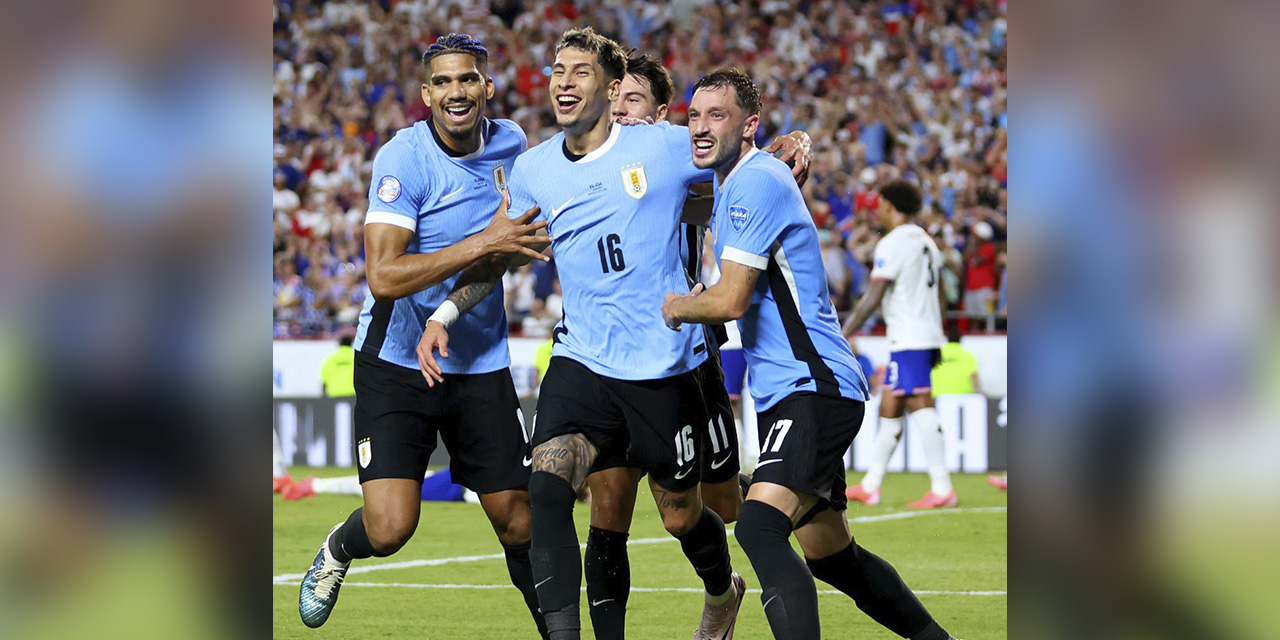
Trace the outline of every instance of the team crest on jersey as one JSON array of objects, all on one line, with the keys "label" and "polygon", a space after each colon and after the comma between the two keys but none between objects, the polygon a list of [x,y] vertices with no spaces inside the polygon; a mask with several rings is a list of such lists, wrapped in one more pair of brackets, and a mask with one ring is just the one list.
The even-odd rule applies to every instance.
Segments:
[{"label": "team crest on jersey", "polygon": [[643,164],[637,164],[622,168],[621,173],[626,193],[632,197],[638,199],[642,198],[646,194],[648,185],[647,180]]},{"label": "team crest on jersey", "polygon": [[369,439],[364,439],[359,442],[357,447],[359,464],[361,468],[367,468],[371,461],[371,443]]},{"label": "team crest on jersey", "polygon": [[747,221],[749,214],[749,210],[745,207],[738,205],[733,205],[728,207],[728,214],[733,227],[736,231],[740,231]]},{"label": "team crest on jersey", "polygon": [[505,166],[500,163],[493,169],[494,184],[497,191],[501,194],[507,189],[507,182],[505,172]]},{"label": "team crest on jersey", "polygon": [[386,203],[390,203],[396,200],[399,196],[401,192],[401,184],[395,177],[388,175],[381,178],[377,191],[378,198]]}]

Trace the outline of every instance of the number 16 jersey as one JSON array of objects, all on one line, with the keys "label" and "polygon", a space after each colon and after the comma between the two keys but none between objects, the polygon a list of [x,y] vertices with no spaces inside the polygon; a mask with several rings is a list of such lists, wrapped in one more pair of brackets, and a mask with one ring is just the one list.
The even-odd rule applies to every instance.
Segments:
[{"label": "number 16 jersey", "polygon": [[693,166],[688,129],[665,124],[635,126],[613,125],[604,145],[575,161],[566,154],[563,131],[515,159],[509,184],[511,199],[509,211],[514,218],[536,204],[541,206],[540,219],[546,219],[563,294],[564,317],[553,331],[553,355],[573,359],[597,374],[623,380],[647,380],[671,377],[690,371],[707,359],[702,329],[694,324],[678,332],[666,328],[660,312],[666,292],[686,293],[691,289],[680,260],[679,220],[690,184],[712,181],[713,172]]}]

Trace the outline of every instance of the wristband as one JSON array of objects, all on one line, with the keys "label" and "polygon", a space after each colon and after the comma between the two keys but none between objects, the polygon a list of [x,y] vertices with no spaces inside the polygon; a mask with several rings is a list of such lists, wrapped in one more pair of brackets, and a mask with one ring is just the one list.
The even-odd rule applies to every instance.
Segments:
[{"label": "wristband", "polygon": [[441,323],[447,330],[460,316],[458,308],[454,302],[446,299],[439,307],[429,318],[428,322],[435,321]]}]

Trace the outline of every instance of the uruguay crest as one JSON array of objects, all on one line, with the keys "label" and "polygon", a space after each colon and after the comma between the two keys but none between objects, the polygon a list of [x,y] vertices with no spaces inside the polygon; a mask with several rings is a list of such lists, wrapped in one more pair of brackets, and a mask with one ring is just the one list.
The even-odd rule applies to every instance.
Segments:
[{"label": "uruguay crest", "polygon": [[728,215],[733,227],[737,231],[741,231],[743,227],[746,223],[749,215],[749,209],[739,205],[733,205],[728,207]]},{"label": "uruguay crest", "polygon": [[367,468],[371,461],[372,454],[371,447],[371,440],[367,438],[360,441],[357,446],[359,465],[360,463],[361,468]]},{"label": "uruguay crest", "polygon": [[507,182],[505,172],[505,167],[503,164],[499,163],[493,170],[494,183],[495,187],[500,194],[506,190],[507,186]]},{"label": "uruguay crest", "polygon": [[635,165],[626,167],[622,169],[621,173],[625,190],[627,194],[634,198],[639,199],[643,197],[647,192],[647,179],[643,165],[638,163]]}]

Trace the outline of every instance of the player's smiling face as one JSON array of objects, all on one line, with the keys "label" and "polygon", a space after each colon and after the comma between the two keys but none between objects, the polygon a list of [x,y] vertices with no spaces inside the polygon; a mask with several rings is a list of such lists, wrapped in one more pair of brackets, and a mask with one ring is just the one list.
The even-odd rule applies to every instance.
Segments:
[{"label": "player's smiling face", "polygon": [[596,54],[567,46],[556,57],[550,80],[550,94],[558,125],[567,130],[588,130],[608,113],[618,94],[619,80],[609,79]]},{"label": "player's smiling face", "polygon": [[702,88],[698,90],[691,101],[688,113],[694,164],[700,169],[719,168],[727,163],[735,162],[741,155],[744,143],[749,144],[754,137],[758,116],[753,115],[747,116],[736,100],[736,91],[731,86]]},{"label": "player's smiling face", "polygon": [[438,132],[459,140],[466,139],[473,135],[483,117],[486,103],[494,94],[494,86],[491,79],[484,75],[473,56],[466,54],[446,54],[434,58],[430,64],[428,82],[422,87],[424,101],[432,110],[432,120]]},{"label": "player's smiling face", "polygon": [[658,105],[647,79],[634,74],[627,74],[620,83],[618,99],[613,102],[611,115],[615,119],[626,117],[641,119],[652,118],[654,122],[660,122],[665,120],[668,109],[667,105]]}]

